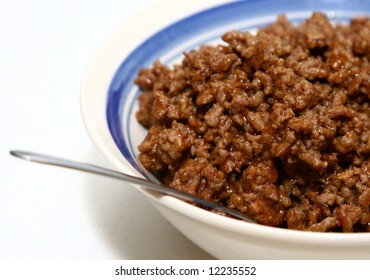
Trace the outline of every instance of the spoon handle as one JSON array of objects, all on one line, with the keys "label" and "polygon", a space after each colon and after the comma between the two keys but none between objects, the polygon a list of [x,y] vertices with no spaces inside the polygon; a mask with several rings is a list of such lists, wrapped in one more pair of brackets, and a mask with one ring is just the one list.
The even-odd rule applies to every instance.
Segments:
[{"label": "spoon handle", "polygon": [[23,159],[27,161],[67,168],[86,172],[122,180],[137,184],[159,192],[165,194],[169,195],[202,205],[203,206],[220,210],[234,217],[253,223],[255,222],[240,212],[228,208],[224,206],[188,193],[168,187],[160,183],[149,181],[149,180],[133,176],[95,165],[61,158],[38,153],[17,150],[13,150],[9,153],[16,157]]}]

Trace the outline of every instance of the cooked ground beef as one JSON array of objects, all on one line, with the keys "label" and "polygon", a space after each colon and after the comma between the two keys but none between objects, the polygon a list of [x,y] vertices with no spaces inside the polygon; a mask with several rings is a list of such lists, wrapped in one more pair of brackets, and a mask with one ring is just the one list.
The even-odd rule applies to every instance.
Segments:
[{"label": "cooked ground beef", "polygon": [[151,68],[142,69],[135,81],[142,91],[139,101],[140,108],[136,115],[139,122],[149,129],[148,135],[139,147],[139,158],[144,167],[157,174],[161,174],[161,178],[168,186],[196,194],[245,213],[258,223],[271,226],[310,231],[370,232],[370,101],[370,18],[355,18],[347,25],[332,25],[324,14],[316,12],[302,24],[296,25],[289,23],[285,16],[279,16],[277,22],[260,30],[254,35],[248,32],[231,31],[221,36],[225,43],[215,46],[205,45],[185,53],[182,63],[171,68],[157,61]]}]

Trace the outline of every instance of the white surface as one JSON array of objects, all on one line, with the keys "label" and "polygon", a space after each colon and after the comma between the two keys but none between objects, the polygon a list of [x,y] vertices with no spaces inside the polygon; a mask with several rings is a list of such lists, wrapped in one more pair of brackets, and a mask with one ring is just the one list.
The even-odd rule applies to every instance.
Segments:
[{"label": "white surface", "polygon": [[0,12],[0,26],[1,46],[0,51],[0,89],[1,93],[0,118],[2,131],[0,139],[0,259],[206,259],[211,257],[185,238],[158,213],[142,194],[123,183],[92,175],[24,162],[8,155],[10,149],[21,149],[35,151],[103,165],[108,165],[93,145],[87,134],[81,118],[79,104],[81,79],[91,57],[97,48],[115,28],[129,17],[153,4],[154,0],[123,1],[119,0],[57,0],[53,1],[39,0],[2,1]]}]

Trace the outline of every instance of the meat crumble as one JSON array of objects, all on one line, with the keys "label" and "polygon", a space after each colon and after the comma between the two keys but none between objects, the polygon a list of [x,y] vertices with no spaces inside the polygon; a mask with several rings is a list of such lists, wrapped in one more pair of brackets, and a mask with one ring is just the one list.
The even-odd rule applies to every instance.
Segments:
[{"label": "meat crumble", "polygon": [[222,36],[223,43],[215,46],[205,45],[185,53],[182,62],[171,67],[155,62],[152,67],[141,69],[135,81],[141,90],[137,120],[148,129],[148,134],[139,147],[139,160],[145,168],[158,175],[168,186],[198,195],[242,212],[262,225],[308,231],[333,232],[370,232],[370,101],[370,19],[366,17],[353,18],[348,24],[332,24],[324,13],[315,12],[306,21],[297,25],[290,23],[284,15],[278,16],[277,21],[253,34],[249,32],[231,31]]}]

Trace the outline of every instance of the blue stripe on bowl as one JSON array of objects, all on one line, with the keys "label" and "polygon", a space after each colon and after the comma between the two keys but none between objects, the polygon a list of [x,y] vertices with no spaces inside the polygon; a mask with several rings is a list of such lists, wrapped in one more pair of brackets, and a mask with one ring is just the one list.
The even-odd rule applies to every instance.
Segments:
[{"label": "blue stripe on bowl", "polygon": [[[213,41],[227,31],[226,27],[232,27],[241,30],[252,30],[275,21],[276,15],[284,13],[295,22],[303,21],[313,11],[324,11],[335,21],[348,21],[352,16],[370,13],[370,1],[354,0],[350,1],[336,0],[318,0],[314,1],[306,0],[302,1],[292,0],[251,0],[230,3],[215,7],[193,15],[177,22],[160,31],[146,40],[133,51],[122,63],[115,73],[107,93],[106,113],[107,123],[112,136],[117,146],[123,155],[135,169],[144,175],[145,172],[135,157],[137,143],[133,143],[131,135],[136,132],[132,125],[135,112],[133,112],[137,97],[140,93],[133,82],[140,68],[151,66],[154,61],[159,59],[166,64],[181,58],[183,51],[195,48],[201,44],[205,44]],[[186,46],[182,49],[178,47]]]}]

